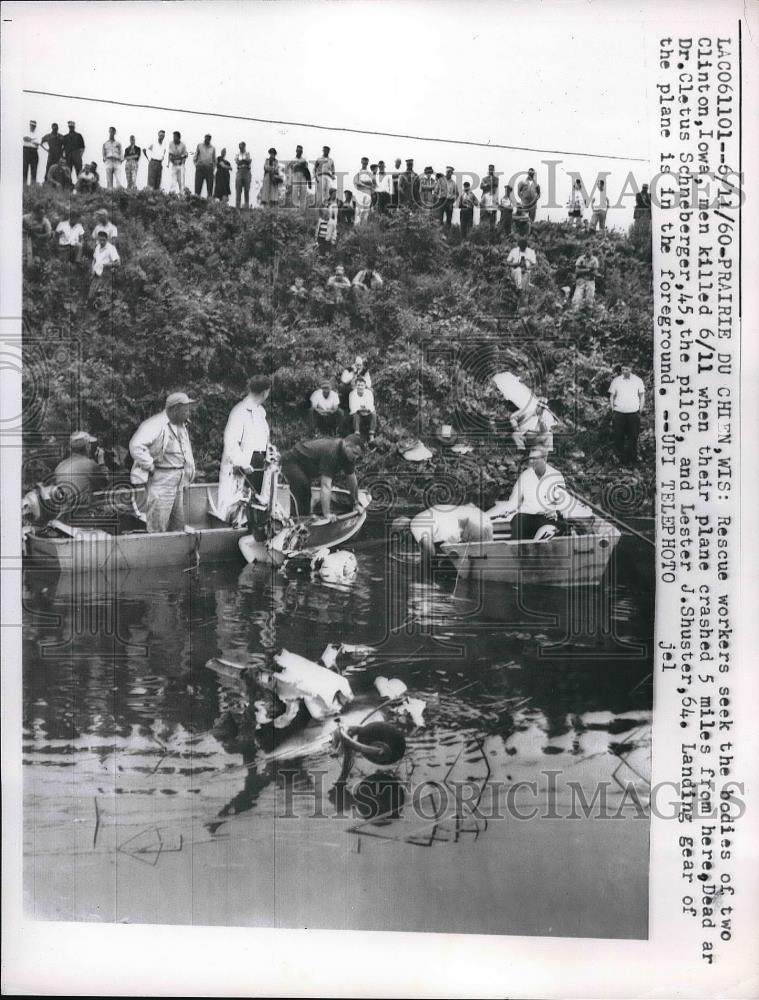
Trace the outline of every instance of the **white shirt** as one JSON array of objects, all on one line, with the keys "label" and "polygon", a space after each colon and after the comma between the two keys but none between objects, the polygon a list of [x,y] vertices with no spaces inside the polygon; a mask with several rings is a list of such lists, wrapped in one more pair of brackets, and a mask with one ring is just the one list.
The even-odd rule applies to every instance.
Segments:
[{"label": "white shirt", "polygon": [[93,252],[93,257],[92,270],[94,274],[99,276],[103,274],[105,263],[112,264],[121,260],[115,247],[110,243],[106,243],[105,246],[96,245]]},{"label": "white shirt", "polygon": [[374,395],[371,389],[366,388],[361,396],[356,389],[352,390],[349,396],[349,411],[352,416],[357,412],[374,412],[375,408],[374,401]]},{"label": "white shirt", "polygon": [[594,211],[603,211],[608,209],[608,198],[605,188],[603,191],[599,190],[596,191],[593,196],[592,205]]},{"label": "white shirt", "polygon": [[129,443],[129,450],[134,462],[131,477],[133,483],[146,482],[148,475],[156,466],[161,467],[184,468],[186,482],[192,482],[195,474],[195,466],[188,432],[186,424],[178,425],[171,423],[166,412],[162,411],[141,424]]},{"label": "white shirt", "polygon": [[536,266],[537,261],[534,249],[528,247],[523,252],[518,247],[514,247],[509,253],[507,259],[507,265],[519,265],[524,256],[526,269],[528,270]]},{"label": "white shirt", "polygon": [[84,236],[84,230],[82,224],[77,222],[72,227],[68,220],[63,220],[57,225],[56,229],[59,239],[58,241],[60,246],[77,246],[82,240]]},{"label": "white shirt", "polygon": [[383,175],[378,172],[376,175],[376,191],[379,193],[384,193],[392,195],[393,190],[392,175],[387,172]]},{"label": "white shirt", "polygon": [[542,430],[546,432],[551,431],[557,422],[555,416],[545,407],[540,415],[536,409],[526,413],[520,410],[513,414],[514,419],[516,419],[519,432],[538,431]]},{"label": "white shirt", "polygon": [[[349,369],[345,369],[341,375],[341,383],[346,385],[354,381],[357,376],[353,368]],[[372,385],[371,377],[368,372],[363,371],[360,375],[365,381],[367,389],[371,389]]]},{"label": "white shirt", "polygon": [[326,398],[320,388],[312,393],[310,400],[313,409],[323,413],[329,413],[336,412],[339,407],[339,395],[332,389]]},{"label": "white shirt", "polygon": [[[613,410],[622,413],[631,413],[638,412],[644,397],[645,389],[643,381],[636,375],[631,374],[626,380],[622,375],[615,377],[611,383],[609,389]],[[638,398],[641,393],[643,398]]]},{"label": "white shirt", "polygon": [[427,536],[433,544],[442,543],[456,544],[462,540],[462,530],[459,522],[464,519],[473,520],[482,525],[490,521],[489,516],[474,505],[469,504],[456,506],[443,505],[435,506],[420,512],[411,520],[410,527],[411,534],[418,543]]},{"label": "white shirt", "polygon": [[23,137],[23,146],[28,148],[37,149],[40,144],[40,141],[37,136],[36,129],[29,128]]},{"label": "white shirt", "polygon": [[517,480],[507,503],[507,510],[525,514],[552,513],[560,509],[568,510],[568,498],[564,478],[558,470],[547,464],[545,471],[540,479],[533,468],[529,467],[523,471]]},{"label": "white shirt", "polygon": [[98,232],[104,231],[107,235],[110,242],[118,238],[118,232],[117,227],[110,221],[104,224],[100,223],[95,226],[92,232],[92,238],[96,240]]},{"label": "white shirt", "polygon": [[264,407],[248,395],[231,410],[224,433],[224,448],[222,458],[222,466],[227,465],[244,467],[250,465],[253,452],[265,452],[269,442],[270,431]]},{"label": "white shirt", "polygon": [[167,142],[161,143],[157,141],[146,148],[150,159],[157,160],[163,164],[167,153]]}]

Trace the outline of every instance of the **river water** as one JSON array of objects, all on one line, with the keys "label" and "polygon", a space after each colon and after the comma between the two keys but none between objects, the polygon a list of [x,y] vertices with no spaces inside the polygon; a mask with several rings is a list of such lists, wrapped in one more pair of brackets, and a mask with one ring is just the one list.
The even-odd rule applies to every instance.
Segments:
[{"label": "river water", "polygon": [[[25,897],[28,914],[43,919],[641,938],[647,935],[652,609],[651,584],[622,543],[606,585],[589,591],[555,589],[523,594],[445,575],[424,580],[416,563],[372,538],[354,546],[361,567],[354,585],[343,587],[258,567],[222,564],[187,572],[136,574],[77,587],[69,576],[53,581],[26,571],[23,718]],[[348,721],[360,721],[379,704],[375,677],[399,678],[425,706],[425,727],[395,720],[406,734],[407,752],[400,763],[384,771],[358,758],[341,801],[334,789],[341,763],[329,744],[329,726],[315,724],[274,744],[251,722],[251,689],[236,666],[207,664],[215,658],[256,667],[281,646],[315,661],[329,643],[371,646],[345,666],[355,698]],[[601,789],[605,806],[583,809]]]}]

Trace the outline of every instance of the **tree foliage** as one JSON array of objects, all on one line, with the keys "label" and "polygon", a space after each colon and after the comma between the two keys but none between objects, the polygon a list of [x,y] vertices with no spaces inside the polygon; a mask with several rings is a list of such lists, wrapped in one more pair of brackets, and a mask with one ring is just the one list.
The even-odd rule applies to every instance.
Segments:
[{"label": "tree foliage", "polygon": [[[292,212],[239,211],[194,197],[179,200],[154,191],[109,193],[108,209],[119,230],[120,268],[115,274],[111,309],[103,313],[88,307],[89,261],[76,265],[52,253],[24,270],[24,379],[26,480],[40,479],[65,452],[69,431],[84,425],[108,446],[125,448],[139,421],[162,408],[167,392],[182,388],[200,400],[191,427],[198,468],[209,479],[217,475],[226,416],[255,372],[271,375],[273,390],[268,408],[275,443],[283,450],[306,433],[307,398],[323,376],[334,377],[360,353],[373,377],[380,424],[377,442],[362,467],[367,482],[384,484],[386,495],[417,505],[433,488],[487,502],[510,486],[518,466],[508,430],[508,408],[489,378],[497,370],[510,369],[544,394],[561,422],[554,461],[586,494],[610,502],[604,491],[621,491],[630,512],[650,510],[654,478],[654,443],[651,406],[642,426],[640,466],[621,470],[611,448],[608,387],[616,365],[629,362],[652,394],[652,295],[649,245],[636,234],[609,233],[593,240],[602,265],[593,310],[573,311],[561,290],[573,284],[574,264],[589,237],[558,224],[537,223],[531,237],[539,260],[529,301],[520,303],[505,262],[512,241],[491,241],[483,228],[463,243],[456,228],[449,237],[423,212],[407,212],[343,233],[330,257],[316,252],[313,217]],[[336,308],[325,286],[338,262],[350,277],[372,260],[384,279],[383,287],[366,294],[351,294]],[[54,226],[68,214],[69,204],[60,194],[41,187],[25,191],[26,211],[40,203]],[[417,436],[436,451],[422,468],[408,466],[398,446]],[[449,423],[475,451],[459,458],[439,444],[440,425]],[[88,233],[106,196],[75,197]],[[293,305],[287,291],[298,276],[310,291],[307,303]]]}]

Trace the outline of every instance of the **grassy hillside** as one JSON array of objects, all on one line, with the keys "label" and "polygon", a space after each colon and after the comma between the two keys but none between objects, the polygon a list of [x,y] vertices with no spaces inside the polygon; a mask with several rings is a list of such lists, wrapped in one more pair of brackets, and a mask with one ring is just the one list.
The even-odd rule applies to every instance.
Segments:
[{"label": "grassy hillside", "polygon": [[[571,285],[574,263],[588,237],[556,224],[538,223],[531,234],[539,263],[528,308],[521,312],[504,263],[512,242],[489,243],[483,231],[462,244],[456,229],[448,240],[433,219],[407,212],[344,235],[330,258],[316,255],[313,220],[290,213],[242,212],[198,199],[181,200],[151,191],[117,193],[106,203],[104,194],[75,198],[89,234],[96,209],[106,204],[118,229],[122,266],[116,274],[112,309],[103,315],[88,307],[89,260],[77,266],[53,256],[28,266],[24,272],[26,483],[41,480],[65,452],[67,433],[81,424],[111,447],[124,447],[141,419],[161,409],[167,391],[183,388],[200,398],[191,432],[198,465],[205,479],[217,475],[224,426],[229,409],[245,392],[246,379],[255,372],[270,373],[274,384],[269,409],[274,441],[282,450],[306,432],[307,398],[323,376],[334,376],[360,352],[368,361],[381,423],[375,447],[362,466],[362,478],[380,497],[412,504],[461,495],[486,503],[513,483],[518,459],[509,435],[506,404],[488,378],[503,368],[537,384],[561,422],[554,462],[577,488],[618,513],[650,511],[655,476],[651,405],[642,425],[640,464],[634,471],[620,467],[611,446],[607,390],[615,365],[628,361],[647,384],[652,405],[652,311],[650,249],[632,236],[613,232],[597,242],[601,271],[593,313],[574,312],[563,303],[562,286]],[[334,313],[324,289],[335,263],[343,263],[350,277],[373,256],[385,285]],[[24,211],[41,202],[54,227],[68,212],[68,202],[53,191],[29,188]],[[420,468],[402,460],[397,444],[417,435],[436,451],[433,459]],[[453,424],[475,451],[460,459],[441,448],[435,439],[443,423]],[[297,311],[289,305],[287,289],[299,275],[312,295]]]}]

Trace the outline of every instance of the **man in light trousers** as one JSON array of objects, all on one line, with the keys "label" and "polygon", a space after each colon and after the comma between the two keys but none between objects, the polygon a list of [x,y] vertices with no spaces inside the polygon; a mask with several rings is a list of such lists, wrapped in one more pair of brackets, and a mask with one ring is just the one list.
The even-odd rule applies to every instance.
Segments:
[{"label": "man in light trousers", "polygon": [[185,392],[173,392],[167,397],[164,411],[144,421],[131,439],[129,449],[134,461],[131,477],[133,483],[146,482],[146,496],[147,532],[182,531],[185,527],[184,486],[192,482],[195,475],[195,465],[187,425],[191,405],[195,402]]}]

